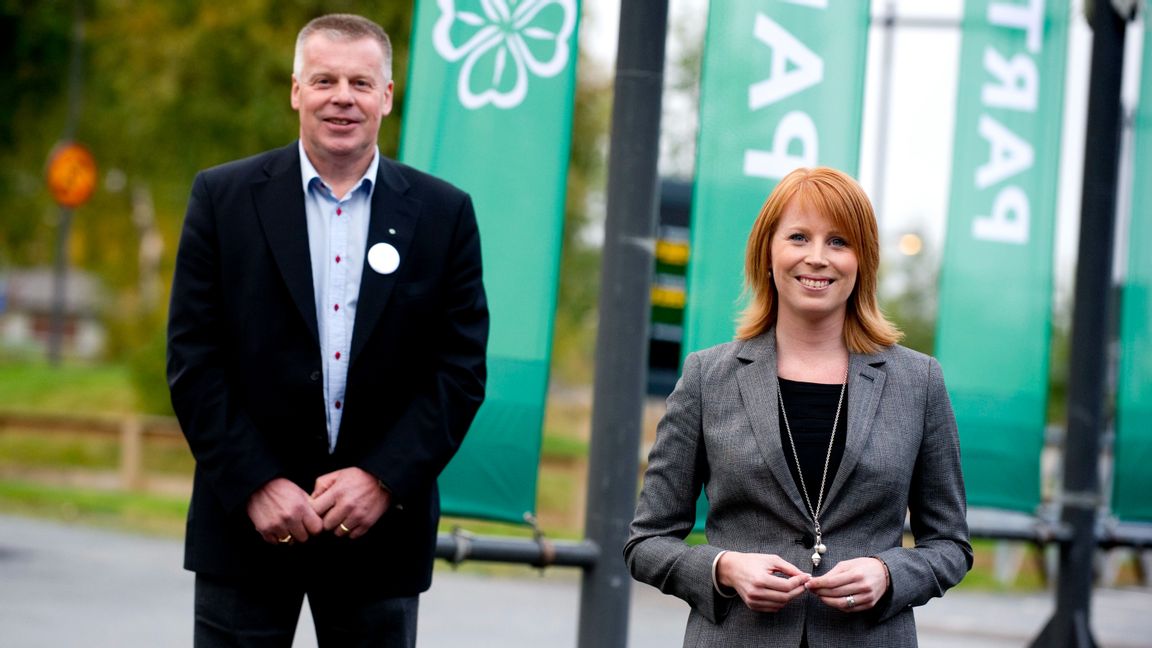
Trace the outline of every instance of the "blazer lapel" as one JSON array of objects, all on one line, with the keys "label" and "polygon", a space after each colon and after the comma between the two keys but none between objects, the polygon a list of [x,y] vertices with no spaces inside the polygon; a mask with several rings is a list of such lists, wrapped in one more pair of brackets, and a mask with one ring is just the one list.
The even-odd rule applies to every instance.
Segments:
[{"label": "blazer lapel", "polygon": [[[350,365],[355,362],[384,310],[398,277],[404,274],[405,263],[415,232],[420,212],[420,202],[406,195],[408,184],[391,161],[381,156],[376,185],[373,191],[367,245],[365,252],[357,309],[350,352]],[[367,260],[368,250],[378,243],[391,244],[399,254],[400,264],[395,272],[383,274],[372,269]]]},{"label": "blazer lapel", "polygon": [[842,459],[826,498],[825,509],[835,499],[861,458],[873,429],[873,424],[883,390],[886,374],[883,368],[886,363],[880,355],[869,355],[851,354],[847,399],[849,403],[846,445]]},{"label": "blazer lapel", "polygon": [[737,380],[742,398],[758,445],[771,474],[787,497],[803,516],[806,521],[810,516],[788,466],[788,457],[781,443],[779,420],[777,366],[774,330],[770,331],[746,343],[737,355],[745,364],[737,370]]},{"label": "blazer lapel", "polygon": [[285,148],[265,166],[267,177],[253,183],[253,203],[266,239],[293,300],[306,323],[314,341],[319,342],[307,225],[297,144]]}]

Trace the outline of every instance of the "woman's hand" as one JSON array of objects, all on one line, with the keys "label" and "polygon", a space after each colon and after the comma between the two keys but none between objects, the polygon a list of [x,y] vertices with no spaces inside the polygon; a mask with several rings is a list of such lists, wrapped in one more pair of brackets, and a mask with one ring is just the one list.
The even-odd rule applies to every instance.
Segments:
[{"label": "woman's hand", "polygon": [[818,596],[827,605],[846,612],[857,612],[873,608],[889,588],[889,574],[886,566],[880,559],[872,557],[863,557],[840,562],[825,575],[813,578],[807,582],[806,587],[809,591]]},{"label": "woman's hand", "polygon": [[774,554],[754,554],[728,551],[721,556],[717,565],[717,581],[722,586],[734,589],[749,609],[762,612],[776,612],[793,599],[805,592],[805,585],[811,576]]}]

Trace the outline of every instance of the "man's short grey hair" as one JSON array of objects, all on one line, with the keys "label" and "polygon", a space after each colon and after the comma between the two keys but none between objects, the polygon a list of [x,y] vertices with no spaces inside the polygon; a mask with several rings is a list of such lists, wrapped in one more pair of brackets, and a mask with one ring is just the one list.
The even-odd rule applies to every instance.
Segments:
[{"label": "man's short grey hair", "polygon": [[351,14],[328,14],[314,19],[304,26],[299,33],[296,42],[293,69],[293,74],[299,77],[303,64],[303,45],[310,36],[319,33],[332,40],[348,42],[368,38],[375,40],[380,46],[383,53],[383,79],[389,82],[392,78],[392,49],[389,37],[380,25],[362,16]]}]

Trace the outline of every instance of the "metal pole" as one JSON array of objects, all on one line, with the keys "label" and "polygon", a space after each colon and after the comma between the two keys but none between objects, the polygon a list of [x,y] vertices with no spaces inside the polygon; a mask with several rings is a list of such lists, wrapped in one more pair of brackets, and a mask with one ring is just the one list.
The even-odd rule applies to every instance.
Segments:
[{"label": "metal pole", "polygon": [[486,536],[476,536],[463,531],[438,534],[435,556],[456,565],[469,561],[520,563],[542,568],[554,566],[590,568],[600,560],[599,548],[591,542],[553,541],[542,537],[533,539]]},{"label": "metal pole", "polygon": [[895,23],[897,10],[895,0],[889,0],[885,7],[885,12],[881,19],[881,23],[884,29],[884,40],[880,59],[881,73],[879,85],[878,127],[876,137],[875,162],[875,185],[872,191],[872,200],[877,219],[882,224],[886,219],[885,193],[888,159],[888,143],[891,107],[894,43],[896,35]]},{"label": "metal pole", "polygon": [[58,220],[53,277],[52,283],[53,293],[48,344],[48,360],[51,366],[57,366],[61,363],[64,327],[66,316],[68,253],[68,241],[73,210],[67,207],[60,207]]},{"label": "metal pole", "polygon": [[1098,465],[1102,432],[1106,422],[1106,373],[1111,335],[1109,299],[1112,293],[1112,268],[1122,126],[1121,88],[1126,22],[1107,0],[1097,0],[1089,20],[1094,33],[1089,87],[1078,261],[1076,274],[1068,398],[1068,427],[1065,441],[1062,519],[1072,530],[1071,540],[1060,545],[1056,608],[1052,618],[1031,645],[1037,648],[1095,648],[1090,619],[1094,553],[1096,549],[1095,523],[1101,500]]},{"label": "metal pole", "polygon": [[586,537],[601,548],[601,559],[583,575],[578,636],[579,648],[623,648],[627,643],[631,579],[621,555],[635,503],[646,369],[647,344],[658,188],[657,164],[668,10],[668,0],[636,0],[621,3],[621,9],[608,174],[607,211],[599,304],[600,316],[596,351],[586,516]]},{"label": "metal pole", "polygon": [[[53,280],[53,295],[47,354],[49,363],[54,366],[61,362],[64,326],[66,315],[66,301],[68,240],[73,209],[61,206],[59,214]],[[68,96],[68,112],[62,141],[67,142],[73,140],[79,115],[83,83],[83,54],[84,24],[83,3],[79,0],[74,0],[73,39],[69,67]]]}]

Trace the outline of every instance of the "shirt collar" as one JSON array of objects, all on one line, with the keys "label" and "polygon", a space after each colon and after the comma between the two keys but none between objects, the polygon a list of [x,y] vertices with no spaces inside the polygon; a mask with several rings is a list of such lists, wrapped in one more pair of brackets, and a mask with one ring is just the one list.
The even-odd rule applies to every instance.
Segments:
[{"label": "shirt collar", "polygon": [[[302,181],[303,191],[307,194],[313,181],[324,182],[308,157],[303,147],[302,141],[298,140],[298,149],[301,166]],[[374,181],[377,176],[380,159],[379,147],[375,147],[373,158],[369,166],[359,182],[355,185],[356,189],[366,185],[367,193],[370,198],[374,187]]]}]

